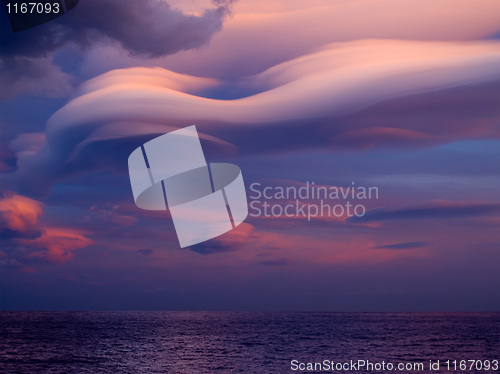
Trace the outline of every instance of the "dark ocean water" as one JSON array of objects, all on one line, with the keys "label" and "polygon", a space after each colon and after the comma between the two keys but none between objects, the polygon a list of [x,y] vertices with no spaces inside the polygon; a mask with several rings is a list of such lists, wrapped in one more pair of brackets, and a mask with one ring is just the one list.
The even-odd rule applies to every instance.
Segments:
[{"label": "dark ocean water", "polygon": [[[251,373],[293,373],[291,366],[291,360],[307,363],[327,360],[337,362],[369,360],[373,363],[425,363],[425,371],[392,371],[393,373],[410,372],[442,373],[459,372],[500,372],[492,370],[468,370],[446,371],[445,360],[499,360],[500,342],[500,313],[456,314],[416,313],[301,313],[213,312],[0,312],[0,373]],[[441,359],[440,370],[429,370],[428,365],[430,359]],[[391,372],[359,369],[357,372]],[[356,372],[327,370],[326,372]]]}]

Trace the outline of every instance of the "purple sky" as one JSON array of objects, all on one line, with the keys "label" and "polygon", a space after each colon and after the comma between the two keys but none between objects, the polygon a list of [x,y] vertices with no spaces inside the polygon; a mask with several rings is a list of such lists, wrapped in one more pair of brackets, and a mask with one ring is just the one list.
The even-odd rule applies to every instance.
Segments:
[{"label": "purple sky", "polygon": [[[1,14],[0,55],[0,310],[275,310],[388,311],[472,311],[499,310],[500,301],[500,2],[491,0],[445,0],[438,3],[429,0],[331,1],[240,0],[235,2],[171,1],[101,0],[83,0],[71,12],[51,22],[13,35]],[[137,146],[164,133],[196,124],[208,162],[230,162],[240,166],[251,204],[250,184],[299,188],[311,182],[324,187],[377,186],[379,198],[363,201],[367,213],[361,217],[250,217],[232,232],[181,250],[169,212],[145,211],[135,207],[127,170],[127,157]],[[308,206],[318,201],[300,201]],[[272,204],[287,203],[273,198]]]}]

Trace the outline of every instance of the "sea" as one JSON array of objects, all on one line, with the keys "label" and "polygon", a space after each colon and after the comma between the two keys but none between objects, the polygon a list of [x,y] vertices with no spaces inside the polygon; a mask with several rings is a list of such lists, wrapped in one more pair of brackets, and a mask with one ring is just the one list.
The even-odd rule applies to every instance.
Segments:
[{"label": "sea", "polygon": [[500,313],[359,313],[249,312],[130,312],[0,312],[0,373],[89,373],[93,374],[144,373],[168,373],[191,374],[218,373],[391,373],[497,373],[500,356]]}]

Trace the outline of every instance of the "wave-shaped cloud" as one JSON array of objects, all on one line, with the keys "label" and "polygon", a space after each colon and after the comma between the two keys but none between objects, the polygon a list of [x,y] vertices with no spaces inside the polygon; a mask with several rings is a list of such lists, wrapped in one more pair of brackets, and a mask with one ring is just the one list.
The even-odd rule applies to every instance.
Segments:
[{"label": "wave-shaped cloud", "polygon": [[[121,162],[117,154],[124,157],[146,137],[195,123],[206,139],[230,146],[218,138],[228,139],[246,152],[276,151],[286,143],[287,150],[309,147],[365,147],[375,142],[382,146],[415,145],[424,146],[468,137],[473,133],[475,137],[498,136],[497,122],[500,117],[498,102],[491,100],[483,105],[481,112],[482,125],[479,129],[470,126],[478,117],[473,115],[455,126],[429,129],[425,122],[403,117],[391,122],[391,112],[385,114],[384,124],[363,118],[363,109],[398,98],[473,85],[478,86],[500,81],[500,42],[445,43],[365,40],[329,45],[315,52],[276,66],[262,73],[245,79],[241,84],[257,94],[231,100],[223,100],[206,97],[208,92],[222,82],[211,79],[176,74],[163,69],[132,68],[113,71],[93,79],[81,87],[79,94],[50,118],[46,131],[47,143],[37,154],[18,160],[18,175],[40,176],[40,182],[79,172],[114,167]],[[464,110],[447,106],[444,113]],[[485,112],[492,119],[485,123]]]},{"label": "wave-shaped cloud", "polygon": [[[210,123],[212,127],[239,124],[257,125],[290,121],[305,118],[320,118],[343,115],[375,103],[395,97],[500,79],[500,43],[490,42],[457,43],[384,41],[368,40],[330,45],[319,51],[279,65],[246,80],[248,86],[262,88],[263,91],[251,96],[233,100],[217,100],[189,94],[180,86],[175,87],[161,82],[138,82],[136,69],[125,69],[114,73],[114,78],[106,74],[91,81],[92,91],[84,87],[83,94],[73,100],[54,115],[49,122],[49,130],[55,135],[64,129],[96,122],[124,120],[161,121],[171,124],[182,122]],[[158,73],[158,78],[162,79],[162,73]]]},{"label": "wave-shaped cloud", "polygon": [[[199,50],[184,51],[158,64],[177,71],[217,77],[236,77],[258,73],[278,63],[292,59],[328,43],[345,42],[356,40],[371,39],[456,42],[477,40],[498,35],[500,31],[500,2],[493,0],[481,0],[481,5],[472,0],[441,0],[437,2],[432,0],[354,0],[350,1],[314,0],[303,1],[291,0],[282,1],[266,0],[242,0],[234,4],[234,16],[224,24],[224,32],[216,34],[210,43],[210,48]],[[112,63],[119,63],[120,67],[137,65],[129,58],[100,49],[90,57],[87,66],[102,65],[112,68]]]}]

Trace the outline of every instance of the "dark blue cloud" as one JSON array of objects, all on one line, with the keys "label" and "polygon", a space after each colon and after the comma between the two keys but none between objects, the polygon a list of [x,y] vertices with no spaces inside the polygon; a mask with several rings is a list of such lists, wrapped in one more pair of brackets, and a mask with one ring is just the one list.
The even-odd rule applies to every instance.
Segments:
[{"label": "dark blue cloud", "polygon": [[149,255],[153,254],[154,251],[151,249],[139,249],[141,250],[137,250],[136,252],[141,254],[149,256]]},{"label": "dark blue cloud", "polygon": [[39,229],[33,229],[26,231],[15,230],[5,227],[1,227],[2,223],[0,220],[0,244],[2,240],[21,239],[35,239],[42,236],[43,231]]},{"label": "dark blue cloud", "polygon": [[171,8],[166,1],[154,0],[139,1],[133,0],[86,0],[79,3],[77,7],[60,18],[30,29],[15,33],[10,30],[4,12],[0,12],[0,79],[1,91],[0,100],[4,100],[24,92],[34,92],[51,96],[64,96],[71,91],[71,78],[52,63],[53,54],[72,43],[82,50],[98,43],[109,42],[117,43],[131,54],[148,58],[163,56],[185,50],[199,47],[209,41],[213,34],[221,29],[224,19],[228,15],[230,1],[213,1],[215,8],[206,10],[199,16],[184,14],[180,10]]},{"label": "dark blue cloud", "polygon": [[384,249],[399,250],[403,250],[419,248],[425,247],[430,243],[426,242],[404,242],[406,243],[401,243],[386,245],[374,247],[374,249]]},{"label": "dark blue cloud", "polygon": [[241,242],[240,245],[234,243],[228,242],[222,242],[215,239],[213,239],[208,241],[196,244],[189,247],[190,250],[197,253],[205,255],[219,253],[231,252],[236,251],[241,248]]},{"label": "dark blue cloud", "polygon": [[369,211],[362,217],[353,217],[349,218],[349,222],[371,222],[393,220],[435,220],[450,219],[467,218],[489,216],[495,216],[500,215],[500,203],[466,203],[444,202],[433,202],[419,206],[399,208],[380,208]]},{"label": "dark blue cloud", "polygon": [[291,264],[291,262],[289,259],[285,258],[278,258],[280,259],[275,259],[260,261],[259,264],[269,266],[282,266]]},{"label": "dark blue cloud", "polygon": [[228,5],[231,1],[217,2],[215,9],[208,9],[200,16],[183,14],[180,10],[171,8],[166,1],[150,0],[138,2],[134,0],[88,0],[82,2],[71,12],[55,20],[20,33],[12,33],[6,28],[2,28],[2,40],[0,48],[3,57],[15,57],[42,58],[72,42],[82,47],[86,47],[107,40],[116,41],[131,53],[148,57],[157,57],[200,46],[209,40],[213,33],[221,29],[223,21],[229,10]]}]

